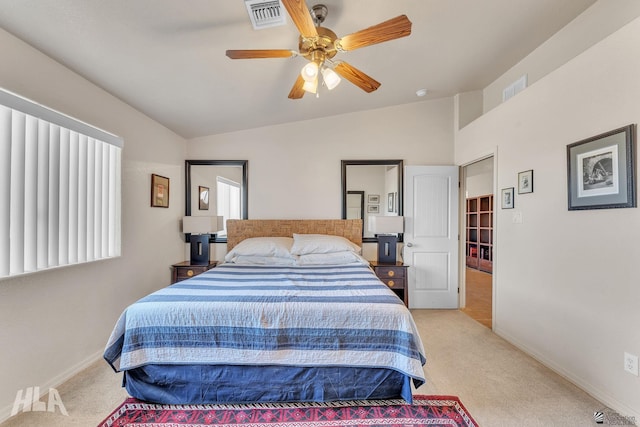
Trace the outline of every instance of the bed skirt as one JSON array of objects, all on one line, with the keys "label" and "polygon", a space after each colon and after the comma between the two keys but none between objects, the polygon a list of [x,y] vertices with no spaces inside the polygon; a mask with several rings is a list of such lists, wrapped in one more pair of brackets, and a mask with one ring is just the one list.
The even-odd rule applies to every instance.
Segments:
[{"label": "bed skirt", "polygon": [[131,396],[149,402],[168,404],[238,403],[255,402],[315,402],[344,400],[393,399],[402,398],[411,404],[411,377],[390,369],[376,368],[330,367],[315,367],[212,365],[147,365],[124,372],[124,381],[126,389]]}]

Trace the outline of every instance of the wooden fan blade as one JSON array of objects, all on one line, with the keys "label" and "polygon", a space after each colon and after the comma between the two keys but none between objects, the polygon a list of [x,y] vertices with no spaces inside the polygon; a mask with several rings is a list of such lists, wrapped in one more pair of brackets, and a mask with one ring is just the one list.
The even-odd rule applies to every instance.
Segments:
[{"label": "wooden fan blade", "polygon": [[341,50],[348,51],[407,36],[411,34],[411,28],[412,24],[405,14],[400,16],[343,37],[335,42]]},{"label": "wooden fan blade", "polygon": [[291,90],[288,96],[288,98],[293,99],[299,99],[303,97],[305,93],[305,91],[303,88],[305,81],[302,76],[298,73],[298,77]]},{"label": "wooden fan blade", "polygon": [[308,8],[304,0],[281,0],[287,10],[291,18],[301,35],[305,38],[317,37],[318,33]]},{"label": "wooden fan blade", "polygon": [[294,56],[297,54],[295,51],[283,49],[267,49],[263,50],[227,50],[225,55],[232,59],[247,59],[270,58],[286,58]]},{"label": "wooden fan blade", "polygon": [[372,78],[361,71],[343,61],[334,67],[334,71],[344,78],[365,91],[370,93],[378,89],[381,84]]}]

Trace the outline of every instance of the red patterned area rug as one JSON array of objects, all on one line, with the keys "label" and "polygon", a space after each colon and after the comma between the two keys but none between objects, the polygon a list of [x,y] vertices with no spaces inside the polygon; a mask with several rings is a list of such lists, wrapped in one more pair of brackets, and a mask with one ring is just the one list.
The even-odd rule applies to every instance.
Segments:
[{"label": "red patterned area rug", "polygon": [[285,427],[302,426],[312,427],[351,426],[434,426],[477,427],[476,423],[456,396],[430,396],[416,395],[411,406],[403,400],[377,400],[318,403],[276,403],[229,405],[212,404],[204,405],[167,405],[146,403],[133,398],[128,399],[97,427],[171,427],[190,426],[194,427],[211,426]]}]

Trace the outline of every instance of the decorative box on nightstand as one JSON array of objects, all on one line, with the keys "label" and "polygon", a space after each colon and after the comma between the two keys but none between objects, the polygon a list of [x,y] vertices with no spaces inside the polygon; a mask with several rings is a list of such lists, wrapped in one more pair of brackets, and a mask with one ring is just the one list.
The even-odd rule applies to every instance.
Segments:
[{"label": "decorative box on nightstand", "polygon": [[217,266],[217,261],[210,261],[209,264],[201,265],[191,264],[191,261],[185,261],[172,265],[172,284],[181,281],[198,275],[204,272],[213,268]]},{"label": "decorative box on nightstand", "polygon": [[390,264],[380,263],[376,261],[370,261],[370,264],[378,278],[397,294],[404,302],[408,308],[407,270],[408,266],[403,264],[402,262],[397,262],[394,264]]}]

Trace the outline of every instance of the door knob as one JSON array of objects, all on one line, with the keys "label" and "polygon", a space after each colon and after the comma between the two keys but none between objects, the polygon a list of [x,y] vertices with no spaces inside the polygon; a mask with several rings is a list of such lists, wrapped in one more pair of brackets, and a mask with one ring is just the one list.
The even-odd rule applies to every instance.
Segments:
[{"label": "door knob", "polygon": [[405,246],[409,247],[413,247],[413,244],[410,242],[409,242],[405,244],[407,245]]}]

